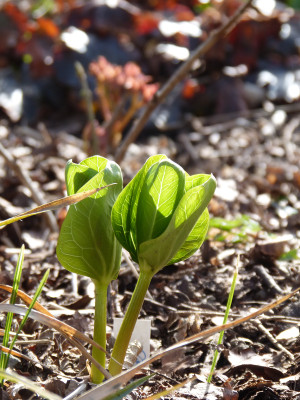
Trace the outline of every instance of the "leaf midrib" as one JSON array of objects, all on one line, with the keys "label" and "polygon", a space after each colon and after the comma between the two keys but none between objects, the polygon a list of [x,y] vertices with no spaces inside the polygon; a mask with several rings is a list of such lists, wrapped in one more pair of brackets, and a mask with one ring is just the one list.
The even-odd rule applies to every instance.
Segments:
[{"label": "leaf midrib", "polygon": [[152,220],[151,228],[149,238],[152,238],[153,230],[154,230],[154,226],[156,221],[156,217],[158,212],[159,206],[159,202],[161,197],[163,182],[166,172],[166,166],[167,168],[166,164],[163,168],[163,176],[161,180],[160,178],[160,187],[159,196],[155,209],[154,218]]}]

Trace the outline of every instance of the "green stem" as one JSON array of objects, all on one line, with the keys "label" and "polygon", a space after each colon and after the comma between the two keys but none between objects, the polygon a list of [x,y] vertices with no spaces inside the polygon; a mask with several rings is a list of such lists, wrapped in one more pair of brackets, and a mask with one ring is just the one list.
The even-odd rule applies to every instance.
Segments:
[{"label": "green stem", "polygon": [[148,288],[152,278],[153,274],[148,272],[141,271],[140,275],[127,310],[118,334],[112,353],[111,359],[109,365],[109,371],[113,376],[121,373],[124,360],[129,343],[137,320]]},{"label": "green stem", "polygon": [[[94,340],[106,350],[106,334],[107,312],[107,293],[108,285],[94,281],[95,287],[95,306],[94,329]],[[106,358],[106,354],[98,348],[94,347],[93,346],[92,355],[105,369]],[[101,383],[104,377],[102,373],[98,370],[94,364],[92,364],[91,369],[91,381],[94,383]]]},{"label": "green stem", "polygon": [[[223,326],[227,322],[234,294],[238,272],[239,261],[239,257],[238,255],[237,264],[237,265],[234,273],[230,291],[227,302],[227,304],[223,321]],[[219,351],[215,350],[214,356],[209,376],[208,375],[207,383],[209,383],[210,385],[213,375],[218,359],[219,355]],[[218,342],[218,345],[222,344],[224,333],[224,331],[220,331]]]}]

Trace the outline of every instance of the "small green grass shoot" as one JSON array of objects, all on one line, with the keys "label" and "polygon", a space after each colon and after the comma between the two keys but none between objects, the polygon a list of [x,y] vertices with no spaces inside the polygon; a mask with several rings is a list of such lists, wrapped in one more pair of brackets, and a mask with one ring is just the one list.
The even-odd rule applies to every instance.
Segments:
[{"label": "small green grass shoot", "polygon": [[[13,313],[9,312],[7,315],[4,334],[3,341],[3,346],[7,347],[9,346],[9,350],[12,350],[15,343],[17,339],[19,334],[24,326],[28,318],[30,313],[43,289],[44,285],[47,280],[50,270],[48,269],[45,273],[36,291],[31,303],[28,308],[26,313],[22,319],[20,323],[19,327],[12,340],[9,344],[9,340],[12,322],[13,317]],[[14,277],[12,291],[10,298],[10,304],[15,304],[20,283],[21,276],[24,259],[24,254],[25,246],[23,245],[20,250],[15,272]],[[8,365],[10,353],[1,352],[0,363],[0,369],[5,370]],[[0,383],[3,384],[3,378]]]},{"label": "small green grass shoot", "polygon": [[47,270],[43,276],[33,297],[32,301],[27,309],[26,313],[20,323],[17,331],[10,344],[9,348],[11,351],[16,341],[19,334],[23,328],[29,316],[29,315],[42,291],[47,280],[49,275],[50,269],[47,269]]},{"label": "small green grass shoot", "polygon": [[243,214],[236,218],[231,220],[219,217],[214,217],[210,219],[210,228],[216,228],[220,230],[220,233],[215,236],[213,240],[223,241],[227,239],[232,243],[244,242],[250,239],[248,238],[252,236],[256,237],[257,233],[261,231],[261,227],[259,223],[247,215]]},{"label": "small green grass shoot", "polygon": [[[15,304],[17,296],[17,292],[19,287],[22,271],[22,267],[24,259],[24,254],[25,246],[23,245],[20,252],[17,263],[13,281],[13,287],[12,292],[10,298],[10,304]],[[8,347],[9,340],[12,323],[13,317],[13,313],[8,313],[6,318],[5,329],[3,339],[3,346]],[[7,366],[9,358],[9,354],[1,352],[0,363],[0,369],[5,369]],[[1,380],[1,384],[3,385],[3,380]]]},{"label": "small green grass shoot", "polygon": [[[237,264],[234,273],[230,290],[228,298],[225,312],[223,322],[224,326],[227,322],[232,302],[236,284],[237,276],[238,276],[239,260],[239,255],[237,259]],[[218,349],[215,350],[211,368],[210,373],[207,380],[208,383],[212,383],[211,382],[217,362],[218,361],[219,353]],[[217,345],[221,345],[223,341],[224,331],[221,331],[218,340]]]}]

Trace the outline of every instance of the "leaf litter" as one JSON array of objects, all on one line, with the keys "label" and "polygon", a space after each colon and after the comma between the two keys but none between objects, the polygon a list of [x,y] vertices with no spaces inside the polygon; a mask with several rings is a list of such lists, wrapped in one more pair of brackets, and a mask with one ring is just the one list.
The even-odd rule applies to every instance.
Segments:
[{"label": "leaf litter", "polygon": [[[151,123],[139,142],[130,145],[122,164],[126,182],[130,180],[148,156],[164,152],[191,173],[213,173],[218,179],[218,190],[210,206],[211,217],[222,219],[212,224],[207,239],[200,252],[188,260],[166,268],[153,278],[150,288],[152,299],[145,300],[141,316],[152,319],[151,344],[153,351],[166,348],[194,334],[220,323],[217,318],[222,320],[238,253],[241,265],[230,316],[237,318],[253,311],[300,286],[299,271],[299,190],[299,146],[300,139],[299,104],[293,101],[285,102],[289,92],[288,79],[276,81],[286,83],[280,87],[273,82],[261,83],[266,69],[275,76],[289,76],[288,63],[299,63],[291,49],[286,61],[274,68],[270,61],[283,44],[275,39],[274,26],[279,30],[279,18],[275,16],[265,25],[251,18],[241,23],[229,39],[237,50],[234,56],[249,65],[263,60],[265,69],[253,72],[251,78],[221,76],[218,80],[207,70],[204,85],[195,73],[194,81],[185,86],[180,106],[175,96],[167,114],[162,106],[152,122],[165,132],[156,133]],[[205,394],[206,382],[217,339],[209,337],[186,347],[154,363],[150,369],[158,373],[132,394],[129,398],[144,398],[171,387],[194,375],[197,379],[163,398],[184,399],[220,398],[233,399],[263,398],[286,399],[299,396],[299,335],[294,331],[299,327],[300,309],[299,295],[294,295],[293,299],[257,319],[226,331],[215,376],[209,392]],[[11,285],[19,247],[25,241],[26,250],[21,289],[32,296],[44,272],[50,267],[50,275],[41,299],[41,304],[60,319],[89,335],[93,326],[93,304],[90,279],[81,276],[75,277],[61,268],[55,255],[57,235],[40,215],[21,221],[2,231],[0,237],[0,284]],[[40,124],[28,129],[22,122],[11,125],[4,116],[1,122],[1,142],[5,149],[21,163],[22,169],[30,176],[36,190],[44,194],[48,202],[64,196],[64,167],[68,159],[78,162],[85,158],[84,139],[72,135],[81,131],[83,116],[79,113],[61,115],[54,122],[47,110],[48,105],[42,104],[46,131]],[[84,382],[86,390],[92,386],[87,382],[88,370],[84,357],[58,333],[30,319],[23,330],[30,343],[14,347],[41,364],[20,360],[11,367],[19,373],[43,384],[45,388],[63,397],[71,393]],[[2,220],[35,207],[32,194],[0,156],[0,214]],[[135,280],[124,258],[119,278],[110,288],[108,338],[110,341],[112,318],[123,314],[135,284]],[[239,41],[253,25],[264,27],[262,37],[273,37],[273,45],[264,58],[254,45],[246,55]],[[161,66],[165,74],[174,70],[174,64],[165,55],[155,55],[149,75]],[[9,398],[30,398],[31,392],[12,384],[0,394]],[[14,27],[7,28],[11,38],[19,35],[27,22],[10,8]],[[88,6],[82,6],[81,13],[71,7],[68,17],[80,27],[83,22],[80,16],[91,16]],[[250,85],[256,73],[257,83],[250,88],[255,91],[255,110],[249,106]],[[18,99],[14,109],[7,110],[7,115],[13,122],[18,121],[19,103]],[[18,85],[10,69],[7,91],[11,94]],[[63,62],[61,70],[66,74],[68,63],[67,53],[64,48],[61,52]],[[58,225],[64,218],[64,210],[54,211]],[[121,56],[126,63],[132,55],[123,46]],[[226,100],[229,86],[236,101],[230,104]],[[211,53],[206,62],[216,67],[216,56]],[[54,102],[59,109],[59,87],[54,94]],[[113,40],[104,49],[119,45],[115,35]],[[131,21],[132,15],[125,10],[124,23]],[[297,13],[291,20],[292,31],[296,28]],[[7,301],[7,293],[0,290],[0,300]],[[99,20],[96,14],[92,22],[99,30]],[[180,110],[182,119],[175,121],[176,110]],[[215,52],[221,59],[224,64],[224,52]],[[180,38],[175,35],[171,40],[177,45]],[[135,22],[138,32],[145,25]],[[70,95],[70,109],[75,106]],[[42,52],[37,42],[35,51]],[[49,78],[44,69],[39,72]],[[207,26],[214,20],[206,19]],[[2,108],[11,106],[6,101]],[[255,35],[254,44],[260,41]],[[296,76],[292,83],[298,85]],[[31,109],[37,113],[37,105]],[[214,110],[207,112],[208,105]],[[37,117],[27,114],[28,119]],[[241,73],[236,69],[230,73]]]}]

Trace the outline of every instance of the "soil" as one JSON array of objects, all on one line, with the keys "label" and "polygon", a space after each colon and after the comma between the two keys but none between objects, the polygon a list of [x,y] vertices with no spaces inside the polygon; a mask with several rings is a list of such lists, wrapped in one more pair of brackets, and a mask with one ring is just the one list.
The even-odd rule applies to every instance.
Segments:
[{"label": "soil", "polygon": [[[284,141],[284,132],[289,129],[290,121],[283,125],[282,130],[266,137],[259,127],[261,121],[253,119],[250,127],[235,126],[221,133],[217,143],[211,143],[211,135],[199,134],[199,140],[193,143],[194,150],[200,153],[206,151],[207,156],[191,163],[188,153],[182,149],[179,141],[165,136],[152,137],[129,150],[123,164],[126,170],[132,172],[141,165],[142,160],[153,151],[168,153],[189,172],[213,172],[218,180],[218,188],[209,208],[212,219],[216,225],[210,228],[207,239],[199,251],[188,260],[166,268],[155,276],[150,287],[152,298],[145,301],[140,318],[151,318],[151,347],[153,352],[171,345],[193,334],[222,323],[233,274],[237,265],[239,270],[230,316],[236,318],[251,312],[300,286],[297,253],[299,242],[299,176],[299,150]],[[212,385],[210,398],[223,398],[226,390],[241,399],[278,398],[282,399],[297,398],[298,388],[298,366],[300,306],[298,296],[294,296],[290,301],[262,316],[225,333]],[[79,276],[74,284],[71,274],[59,265],[55,253],[58,234],[49,230],[45,216],[37,216],[12,225],[1,233],[1,283],[11,285],[20,243],[26,242],[26,252],[20,288],[32,297],[44,272],[50,267],[50,274],[40,302],[63,321],[88,334],[92,334],[93,320],[93,286],[88,278]],[[22,353],[44,365],[12,360],[11,368],[26,376],[33,376],[47,388],[64,397],[73,391],[88,373],[85,357],[56,332],[31,320],[23,330],[31,340],[47,339],[45,344],[21,345],[16,346]],[[141,398],[170,387],[192,376],[196,376],[196,380],[165,398],[203,398],[203,385],[209,372],[218,337],[210,337],[165,358],[150,367],[157,373],[131,398]],[[42,151],[43,141],[41,137],[38,155],[33,156],[34,148],[12,129],[8,129],[9,135],[2,141],[12,154],[23,148],[22,165],[36,173],[41,188],[48,187],[48,199],[63,194],[63,169],[66,159],[57,149],[50,158],[47,151]],[[109,310],[109,323],[124,312],[136,281],[128,264],[123,259],[119,278],[111,286]],[[7,171],[3,184],[11,202],[18,202],[13,210],[32,205],[30,194],[9,169],[2,166]],[[60,146],[68,149],[73,161],[81,161],[78,152],[79,139],[66,135],[60,138]],[[13,385],[6,389],[12,398],[30,398],[26,390],[20,389],[15,394]],[[232,230],[225,223],[239,220],[243,222]],[[224,146],[236,155],[221,156]],[[300,132],[294,131],[295,144],[300,138]],[[1,301],[7,299],[7,294],[1,291]],[[8,204],[1,209],[11,211]],[[275,147],[281,157],[273,154]],[[217,218],[223,218],[224,227]],[[55,216],[61,218],[61,211]]]},{"label": "soil", "polygon": [[[188,260],[166,267],[154,277],[149,289],[151,297],[145,300],[140,318],[151,319],[151,353],[165,349],[183,339],[209,328],[222,324],[234,273],[238,268],[238,276],[229,317],[229,321],[249,314],[300,287],[299,245],[300,241],[300,131],[299,102],[264,99],[259,108],[241,108],[239,81],[233,87],[225,78],[214,95],[214,113],[199,116],[195,110],[174,102],[181,111],[181,116],[170,115],[168,123],[159,130],[154,126],[156,119],[164,113],[164,107],[153,118],[137,142],[130,146],[121,165],[126,185],[150,155],[163,153],[178,163],[189,173],[213,173],[217,180],[217,190],[209,205],[211,225],[204,245]],[[155,374],[144,384],[128,395],[127,399],[141,399],[169,389],[190,378],[182,387],[163,395],[163,399],[300,399],[300,363],[299,354],[300,296],[296,295],[267,313],[224,332],[222,345],[217,345],[218,334],[181,348],[153,363],[149,370]],[[89,278],[72,275],[59,264],[55,251],[60,227],[67,210],[61,209],[53,213],[53,221],[43,214],[9,225],[0,232],[0,284],[11,286],[20,247],[24,242],[26,249],[20,287],[28,296],[33,296],[44,273],[50,268],[49,277],[38,302],[62,321],[92,337],[94,304],[93,284]],[[55,122],[46,111],[43,123],[26,125],[21,121],[12,123],[4,114],[0,124],[0,142],[26,177],[30,176],[36,191],[46,202],[65,196],[64,168],[67,161],[79,162],[87,157],[86,140],[80,133],[85,113],[59,114]],[[22,335],[14,348],[32,361],[11,356],[9,368],[63,398],[82,388],[81,394],[93,387],[89,380],[89,364],[85,356],[58,332],[30,318],[22,330]],[[3,220],[35,206],[32,193],[20,174],[1,155],[0,160],[0,219]],[[123,256],[119,278],[110,285],[109,296],[107,340],[111,345],[113,318],[123,316],[136,282],[132,268]],[[1,399],[34,399],[32,392],[19,385],[7,382],[0,392]],[[224,110],[229,86],[238,104],[237,108]],[[211,384],[206,384],[216,348],[220,354]],[[0,302],[8,302],[9,296],[6,291],[0,290]],[[13,330],[17,329],[21,317],[15,315]],[[0,328],[4,330],[5,316],[1,313]]]}]

